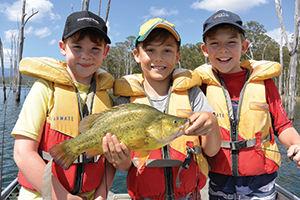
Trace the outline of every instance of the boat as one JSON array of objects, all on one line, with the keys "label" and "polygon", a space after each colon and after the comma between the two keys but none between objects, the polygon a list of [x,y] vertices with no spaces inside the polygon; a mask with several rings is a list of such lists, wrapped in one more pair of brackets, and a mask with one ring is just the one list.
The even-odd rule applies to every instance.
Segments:
[{"label": "boat", "polygon": [[[17,197],[21,186],[19,184],[16,177],[1,193],[1,200],[17,200]],[[281,186],[277,184],[275,184],[276,190],[276,200],[300,200],[300,198],[296,196]],[[123,193],[119,194],[109,191],[107,199],[112,200],[124,200],[131,199],[131,198],[127,193]],[[207,183],[206,186],[201,190],[201,194],[202,200],[206,200],[208,199],[207,190]]]}]

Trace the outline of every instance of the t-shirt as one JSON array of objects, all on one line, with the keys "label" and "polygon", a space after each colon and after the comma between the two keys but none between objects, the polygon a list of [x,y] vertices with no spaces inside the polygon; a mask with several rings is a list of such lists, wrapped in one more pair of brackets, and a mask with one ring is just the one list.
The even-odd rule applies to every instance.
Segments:
[{"label": "t-shirt", "polygon": [[[201,90],[200,88],[195,86],[195,87],[192,88],[188,90],[188,93],[191,107],[194,112],[205,111],[211,112],[214,113],[214,111],[210,105],[204,94]],[[167,94],[162,97],[158,98],[156,98],[150,97],[151,100],[154,107],[159,110],[163,112],[164,112],[166,103],[167,103],[168,94]],[[115,105],[119,105],[127,103],[130,103],[130,97],[125,97],[121,96],[117,98],[114,104]]]},{"label": "t-shirt", "polygon": [[[35,140],[39,142],[41,139],[41,137],[48,112],[53,108],[53,82],[47,81],[43,79],[38,79],[33,85],[30,91],[25,100],[17,121],[12,131],[11,135],[15,137],[17,135],[22,135],[30,138]],[[84,106],[90,86],[83,85],[75,82],[75,86],[76,86],[79,92],[81,101],[82,109]]]}]

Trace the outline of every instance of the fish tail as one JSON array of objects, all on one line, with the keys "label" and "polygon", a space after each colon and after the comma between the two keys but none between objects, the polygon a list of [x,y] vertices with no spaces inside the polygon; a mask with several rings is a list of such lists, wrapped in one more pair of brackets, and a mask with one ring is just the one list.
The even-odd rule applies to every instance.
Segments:
[{"label": "fish tail", "polygon": [[67,147],[67,141],[62,142],[62,143],[55,145],[49,149],[49,153],[57,164],[61,166],[63,169],[67,170],[71,166],[74,161],[79,155],[75,154],[74,153],[71,149]]}]

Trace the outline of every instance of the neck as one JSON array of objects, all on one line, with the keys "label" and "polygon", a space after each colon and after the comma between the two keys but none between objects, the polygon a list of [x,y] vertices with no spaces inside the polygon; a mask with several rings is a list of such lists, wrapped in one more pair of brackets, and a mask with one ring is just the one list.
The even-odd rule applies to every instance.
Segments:
[{"label": "neck", "polygon": [[162,81],[147,81],[145,78],[144,85],[144,89],[149,96],[152,97],[161,97],[167,94],[170,87],[170,78],[167,79]]}]

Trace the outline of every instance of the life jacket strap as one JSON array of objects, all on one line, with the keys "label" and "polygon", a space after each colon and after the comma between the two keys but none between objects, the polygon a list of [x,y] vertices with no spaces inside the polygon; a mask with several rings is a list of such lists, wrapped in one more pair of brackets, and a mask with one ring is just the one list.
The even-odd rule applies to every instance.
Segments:
[{"label": "life jacket strap", "polygon": [[[240,150],[246,148],[252,147],[255,146],[256,142],[256,139],[258,138],[253,138],[253,139],[241,141],[222,141],[221,148],[228,148],[232,150]],[[264,142],[272,140],[271,139],[271,135],[270,133],[266,139],[261,139],[261,143],[265,143]]]},{"label": "life jacket strap", "polygon": [[202,153],[202,147],[200,146],[196,146],[192,148],[188,147],[186,147],[187,151],[187,155],[184,161],[180,167],[180,168],[177,174],[176,183],[176,187],[180,187],[181,181],[180,183],[179,176],[180,172],[184,169],[188,169],[192,159],[192,156],[198,154]]},{"label": "life jacket strap", "polygon": [[[90,163],[94,163],[98,162],[101,156],[102,155],[98,155],[91,158],[87,158],[85,153],[83,153],[79,155],[73,163],[74,164],[78,164],[82,163],[85,164]],[[42,151],[40,149],[39,153],[41,157],[45,160],[49,161],[53,158],[51,156],[48,152]]]}]

